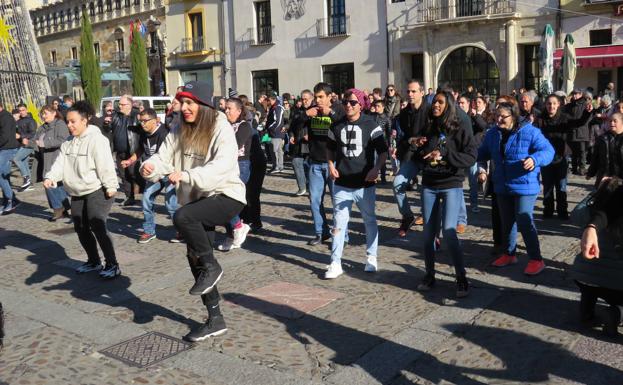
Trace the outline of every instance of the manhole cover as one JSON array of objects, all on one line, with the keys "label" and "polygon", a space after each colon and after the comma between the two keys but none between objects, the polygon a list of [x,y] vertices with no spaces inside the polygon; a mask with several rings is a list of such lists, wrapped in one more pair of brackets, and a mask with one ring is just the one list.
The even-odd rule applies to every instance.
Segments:
[{"label": "manhole cover", "polygon": [[71,234],[75,232],[74,227],[72,226],[68,227],[66,227],[50,230],[47,231],[47,232],[55,235],[59,235],[59,236]]},{"label": "manhole cover", "polygon": [[122,342],[100,351],[100,353],[123,362],[131,366],[142,368],[155,364],[189,349],[193,346],[192,344],[157,332],[151,332],[127,341]]},{"label": "manhole cover", "polygon": [[318,309],[343,296],[343,294],[329,290],[284,282],[276,282],[267,286],[255,290],[247,294],[232,298],[232,302],[236,304],[259,312],[271,314],[291,319],[296,319],[301,317]]}]

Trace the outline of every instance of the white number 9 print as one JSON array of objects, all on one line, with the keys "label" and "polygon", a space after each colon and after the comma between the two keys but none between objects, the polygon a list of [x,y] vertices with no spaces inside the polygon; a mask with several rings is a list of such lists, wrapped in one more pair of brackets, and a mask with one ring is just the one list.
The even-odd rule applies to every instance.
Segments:
[{"label": "white number 9 print", "polygon": [[343,150],[344,156],[349,158],[357,157],[362,153],[363,149],[362,131],[359,126],[350,126],[350,130],[348,126],[341,130],[341,141],[343,144]]}]

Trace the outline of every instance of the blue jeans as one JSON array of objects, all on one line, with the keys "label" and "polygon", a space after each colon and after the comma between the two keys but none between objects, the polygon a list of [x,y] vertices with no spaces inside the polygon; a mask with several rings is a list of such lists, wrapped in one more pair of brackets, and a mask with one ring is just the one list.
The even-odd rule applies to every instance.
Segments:
[{"label": "blue jeans", "polygon": [[17,148],[13,149],[6,149],[0,150],[0,188],[2,191],[4,199],[4,206],[11,203],[14,198],[14,194],[11,187],[10,182],[11,166],[11,162],[18,150]]},{"label": "blue jeans", "polygon": [[528,255],[531,260],[542,260],[537,230],[533,218],[533,209],[538,195],[526,195],[522,196],[503,194],[496,194],[502,228],[502,236],[505,254],[513,256],[516,254],[517,242],[517,228],[521,232],[527,251]]},{"label": "blue jeans", "polygon": [[407,218],[414,217],[406,195],[406,191],[411,179],[416,177],[419,171],[418,166],[411,160],[400,163],[400,168],[393,182],[393,190],[399,211],[403,218]]},{"label": "blue jeans", "polygon": [[467,213],[465,201],[462,190],[460,205],[458,217],[458,224],[462,224],[467,225]]},{"label": "blue jeans", "polygon": [[456,229],[461,201],[463,201],[463,188],[437,189],[424,187],[422,193],[422,210],[424,221],[424,244],[425,262],[427,274],[434,274],[435,243],[435,239],[439,232],[440,224],[443,224],[443,237],[444,241],[447,245],[452,258],[455,270],[457,276],[464,276],[465,272],[462,249],[457,236]]},{"label": "blue jeans", "polygon": [[69,197],[61,183],[59,182],[56,188],[45,189],[46,195],[49,205],[53,209],[58,209],[62,208],[69,209],[70,207]]},{"label": "blue jeans", "polygon": [[297,185],[300,192],[307,189],[307,183],[308,165],[304,157],[293,157],[292,160],[292,164],[295,176],[297,181]]},{"label": "blue jeans", "polygon": [[356,189],[335,185],[333,189],[334,194],[333,198],[334,202],[334,221],[331,262],[340,263],[343,251],[345,239],[347,235],[351,209],[354,202],[359,209],[365,226],[366,236],[366,255],[371,256],[377,256],[378,242],[378,228],[375,213],[375,186]]},{"label": "blue jeans", "polygon": [[34,153],[34,149],[27,147],[21,147],[13,157],[13,161],[18,168],[22,177],[27,178],[31,178],[31,173],[29,161],[30,159],[30,155]]},{"label": "blue jeans", "polygon": [[[250,160],[242,160],[238,162],[240,173],[240,178],[242,182],[246,185],[249,180],[251,172],[251,164]],[[226,227],[227,233],[233,238],[233,228],[240,220],[239,215],[236,215],[230,222]]]},{"label": "blue jeans", "polygon": [[329,188],[329,192],[333,197],[333,192],[334,184],[333,180],[329,178],[328,171],[328,163],[322,163],[310,162],[308,182],[309,186],[309,193],[312,215],[314,223],[315,233],[320,236],[329,234],[329,230],[326,218],[325,208],[323,203],[327,184]]},{"label": "blue jeans", "polygon": [[155,230],[156,228],[154,211],[153,210],[154,202],[158,194],[164,189],[165,197],[165,206],[171,217],[173,219],[175,212],[177,209],[177,199],[174,185],[168,182],[168,178],[165,177],[157,182],[146,182],[146,186],[143,194],[142,201],[143,212],[144,218],[143,231],[148,234],[155,234]]}]

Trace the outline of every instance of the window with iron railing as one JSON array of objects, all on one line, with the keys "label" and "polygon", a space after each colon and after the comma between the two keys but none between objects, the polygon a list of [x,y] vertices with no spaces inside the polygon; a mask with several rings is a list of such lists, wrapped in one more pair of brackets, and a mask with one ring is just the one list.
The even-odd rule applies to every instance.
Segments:
[{"label": "window with iron railing", "polygon": [[66,17],[67,21],[71,23],[73,21],[73,17],[71,8],[66,11]]},{"label": "window with iron railing", "polygon": [[272,25],[271,16],[270,1],[259,1],[255,3],[256,21],[255,44],[272,44]]},{"label": "window with iron railing", "polygon": [[102,0],[98,0],[97,5],[97,12],[98,14],[102,14],[104,11],[104,7],[103,2]]},{"label": "window with iron railing", "polygon": [[354,63],[341,63],[343,64],[323,65],[322,67],[323,81],[331,85],[333,92],[340,94],[350,88],[354,88]]},{"label": "window with iron railing", "polygon": [[92,1],[90,4],[89,2],[89,15],[92,17],[96,16],[95,15],[95,5]]}]

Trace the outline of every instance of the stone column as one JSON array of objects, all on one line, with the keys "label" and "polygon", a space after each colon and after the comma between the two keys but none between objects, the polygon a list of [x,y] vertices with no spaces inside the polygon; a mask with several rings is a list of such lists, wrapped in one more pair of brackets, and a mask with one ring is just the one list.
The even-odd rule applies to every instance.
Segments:
[{"label": "stone column", "polygon": [[429,38],[430,34],[430,30],[427,28],[422,36],[423,42],[422,41],[423,53],[423,61],[424,75],[424,79],[422,79],[424,83],[422,86],[426,89],[430,87],[436,88],[434,84],[434,75],[432,74],[431,67],[431,43]]},{"label": "stone column", "polygon": [[506,92],[502,87],[501,92],[505,92],[510,95],[511,90],[516,89],[519,80],[517,47],[516,40],[516,34],[517,30],[516,21],[510,20],[506,25],[506,55],[507,59],[506,72],[506,77],[501,76],[501,80],[505,80],[507,87]]}]

